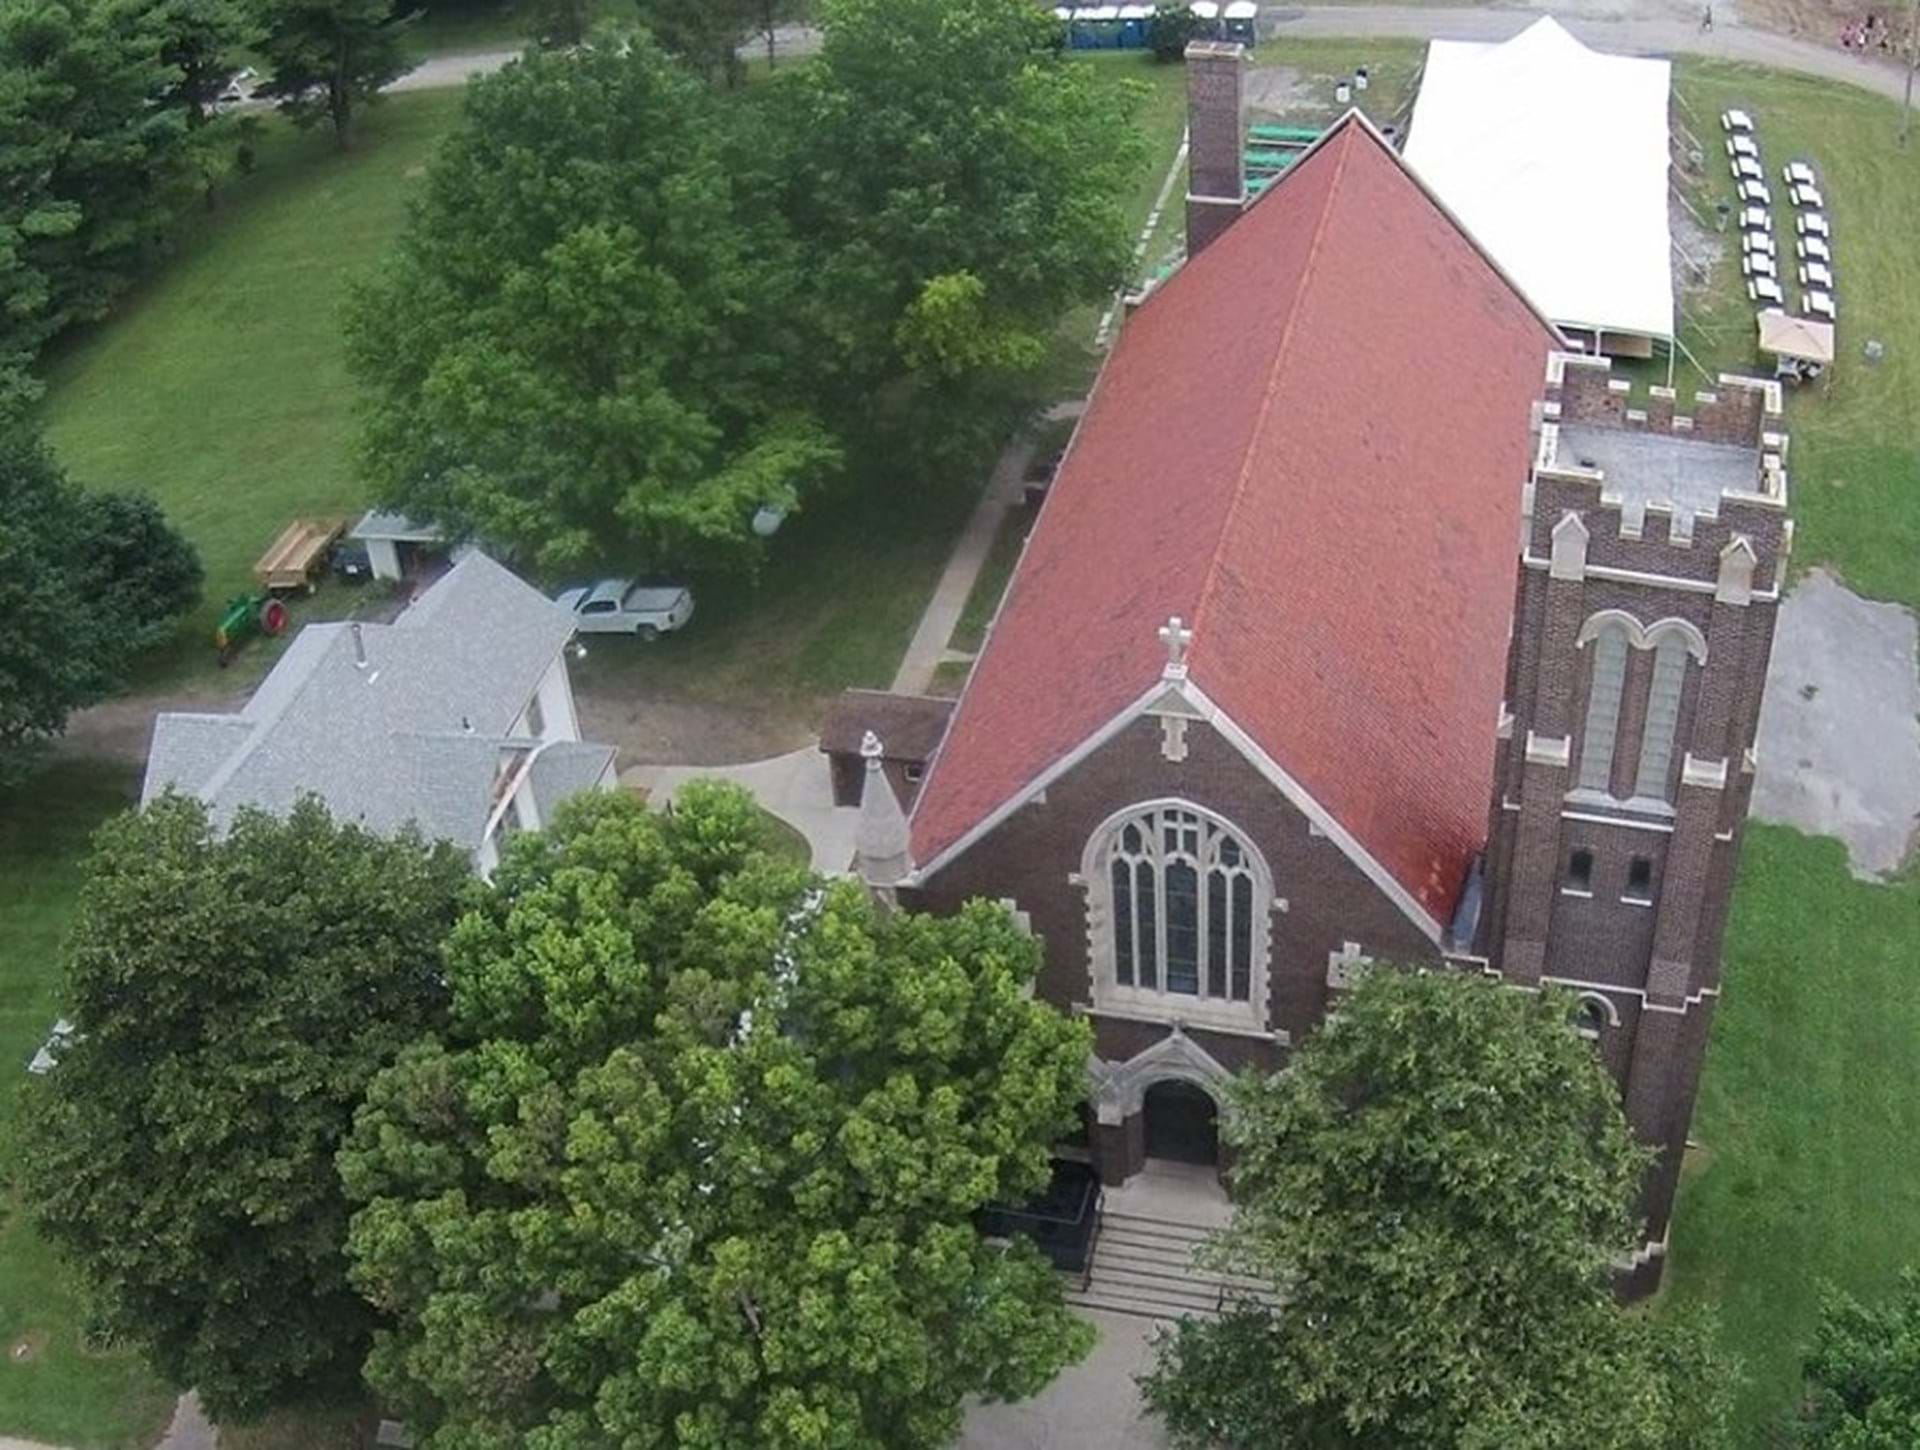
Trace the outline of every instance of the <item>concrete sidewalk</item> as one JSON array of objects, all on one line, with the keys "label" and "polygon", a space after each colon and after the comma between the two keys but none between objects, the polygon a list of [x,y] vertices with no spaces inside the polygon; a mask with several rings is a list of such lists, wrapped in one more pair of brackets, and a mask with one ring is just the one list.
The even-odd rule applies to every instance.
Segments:
[{"label": "concrete sidewalk", "polygon": [[668,804],[676,790],[691,779],[719,779],[733,782],[747,789],[763,808],[797,830],[809,841],[812,869],[829,874],[844,874],[851,868],[860,813],[857,808],[834,806],[828,762],[815,744],[770,759],[725,766],[633,766],[619,773],[621,784],[646,787],[653,805]]},{"label": "concrete sidewalk", "polygon": [[[1001,453],[985,491],[959,537],[889,688],[896,694],[926,694],[1008,510],[1022,499],[1026,469],[1035,451],[1035,440],[1024,435],[1015,438]],[[1076,418],[1084,411],[1085,399],[1058,403],[1043,415],[1049,420]]]}]

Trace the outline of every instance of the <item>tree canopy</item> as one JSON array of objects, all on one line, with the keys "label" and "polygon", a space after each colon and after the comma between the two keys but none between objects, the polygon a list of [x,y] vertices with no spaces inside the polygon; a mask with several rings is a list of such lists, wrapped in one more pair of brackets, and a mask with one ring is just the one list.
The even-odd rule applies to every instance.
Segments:
[{"label": "tree canopy", "polygon": [[368,1082],[407,1043],[440,1024],[445,1005],[437,952],[469,873],[459,853],[336,823],[311,799],[283,819],[243,811],[222,837],[197,801],[168,796],[103,826],[89,864],[63,1001],[79,1035],[26,1096],[24,1188],[40,1230],[82,1273],[101,1330],[137,1348],[171,1385],[196,1388],[215,1418],[246,1418],[276,1404],[352,1381],[363,1359],[375,1314],[346,1282],[347,1209],[333,1159]]},{"label": "tree canopy", "polygon": [[16,416],[39,390],[29,371],[42,346],[68,325],[102,316],[162,242],[188,168],[186,125],[181,109],[153,103],[176,88],[180,75],[161,59],[161,38],[143,7],[131,0],[15,0],[0,9],[0,233],[0,421]]},{"label": "tree canopy", "polygon": [[515,838],[488,891],[452,930],[445,960],[454,1004],[444,1039],[416,1046],[375,1080],[339,1166],[359,1211],[350,1231],[354,1281],[393,1322],[369,1358],[367,1377],[433,1448],[525,1450],[840,1446],[900,1450],[948,1444],[965,1395],[1026,1396],[1087,1348],[1091,1334],[1063,1308],[1055,1275],[1029,1246],[991,1248],[969,1221],[985,1202],[1023,1199],[1047,1180],[1048,1147],[1083,1093],[1088,1030],[1029,997],[1038,951],[1000,909],[980,903],[949,919],[881,912],[852,882],[826,883],[754,851],[752,802],[734,787],[692,785],[663,818],[613,793],[576,798],[546,833]]},{"label": "tree canopy", "polygon": [[736,567],[758,558],[750,521],[763,504],[789,510],[838,463],[838,447],[801,405],[799,345],[787,305],[797,276],[783,232],[767,206],[736,184],[714,99],[644,38],[563,55],[531,55],[470,87],[462,125],[443,147],[396,255],[351,306],[349,356],[365,392],[362,465],[387,502],[528,554],[550,571],[589,564]]},{"label": "tree canopy", "polygon": [[302,127],[326,118],[333,126],[336,142],[343,150],[352,144],[355,109],[378,100],[381,88],[411,67],[401,41],[407,19],[396,18],[391,0],[259,0],[265,37],[262,48],[272,70],[258,91],[277,98],[279,107]]},{"label": "tree canopy", "polygon": [[1464,1450],[1698,1450],[1724,1443],[1731,1378],[1702,1323],[1629,1315],[1614,1303],[1609,1274],[1638,1244],[1633,1209],[1647,1155],[1631,1141],[1613,1081],[1566,1019],[1573,1003],[1559,992],[1523,993],[1477,978],[1373,969],[1296,1053],[1287,1073],[1237,1081],[1222,1131],[1234,1149],[1235,1218],[1216,1250],[1222,1264],[1268,1284],[1282,1309],[1250,1301],[1217,1322],[1187,1322],[1163,1344],[1144,1392],[1184,1446],[1451,1447]]},{"label": "tree canopy", "polygon": [[68,482],[38,438],[19,426],[0,429],[0,779],[19,772],[33,748],[61,730],[70,711],[99,701],[119,688],[136,651],[170,634],[178,618],[199,600],[202,568],[191,546],[168,525],[152,500],[140,496],[82,490]]},{"label": "tree canopy", "polygon": [[1797,1443],[1811,1450],[1909,1450],[1920,1442],[1920,1274],[1910,1268],[1902,1273],[1897,1290],[1882,1303],[1866,1303],[1831,1286],[1824,1288],[1820,1322],[1804,1365],[1807,1387],[1797,1427]]},{"label": "tree canopy", "polygon": [[[906,369],[925,368],[944,394],[960,383],[996,381],[1007,366],[1029,367],[1064,314],[1075,305],[1101,300],[1123,279],[1130,249],[1122,202],[1142,153],[1132,114],[1142,91],[1062,56],[1057,20],[1030,0],[821,0],[824,47],[815,61],[780,87],[790,145],[785,207],[812,254],[812,283],[840,346],[823,362],[854,396]],[[959,288],[979,336],[964,349],[927,352],[917,316],[950,307]]]}]

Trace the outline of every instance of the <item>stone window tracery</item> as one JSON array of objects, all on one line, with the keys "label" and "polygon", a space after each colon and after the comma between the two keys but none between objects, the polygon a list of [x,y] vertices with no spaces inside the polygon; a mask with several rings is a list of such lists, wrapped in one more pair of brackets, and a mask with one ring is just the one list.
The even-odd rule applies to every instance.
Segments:
[{"label": "stone window tracery", "polygon": [[1155,1009],[1158,1015],[1203,1019],[1210,1010],[1259,1020],[1264,1010],[1264,969],[1272,888],[1265,864],[1237,830],[1212,814],[1182,803],[1169,802],[1136,808],[1105,824],[1089,844],[1086,879],[1095,896],[1094,981],[1096,1002]]}]

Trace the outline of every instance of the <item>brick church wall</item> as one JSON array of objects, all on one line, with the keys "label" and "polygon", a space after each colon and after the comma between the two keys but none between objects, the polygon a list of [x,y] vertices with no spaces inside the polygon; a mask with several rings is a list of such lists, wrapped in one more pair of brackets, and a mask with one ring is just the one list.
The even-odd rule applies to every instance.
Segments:
[{"label": "brick church wall", "polygon": [[[1376,959],[1404,962],[1437,962],[1438,950],[1398,907],[1355,866],[1332,839],[1311,833],[1307,818],[1232,745],[1202,721],[1189,721],[1183,762],[1163,758],[1161,721],[1143,716],[1047,787],[1043,801],[1022,807],[923,886],[901,895],[906,904],[945,912],[974,897],[1013,901],[1043,942],[1046,962],[1037,992],[1063,1011],[1090,1002],[1086,892],[1075,883],[1089,839],[1110,816],[1134,805],[1165,798],[1191,801],[1231,822],[1265,858],[1287,911],[1270,913],[1269,1025],[1297,1038],[1319,1022],[1327,1006],[1327,959],[1351,940]],[[1158,1025],[1098,1020],[1102,1056],[1114,1060],[1132,1056],[1165,1032]],[[1259,1040],[1195,1028],[1188,1033],[1230,1068],[1254,1059]]]}]

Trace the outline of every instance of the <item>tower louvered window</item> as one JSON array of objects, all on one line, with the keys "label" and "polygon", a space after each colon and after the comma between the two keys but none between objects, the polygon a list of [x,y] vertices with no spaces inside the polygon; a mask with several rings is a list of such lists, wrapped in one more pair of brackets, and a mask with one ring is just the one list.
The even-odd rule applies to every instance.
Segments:
[{"label": "tower louvered window", "polygon": [[1616,623],[1607,625],[1592,642],[1592,673],[1585,726],[1582,738],[1577,784],[1582,789],[1606,792],[1609,787],[1626,671],[1628,640],[1624,626]]},{"label": "tower louvered window", "polygon": [[1687,647],[1682,639],[1670,633],[1661,639],[1655,650],[1646,717],[1634,791],[1635,796],[1659,799],[1667,799],[1687,658]]}]

